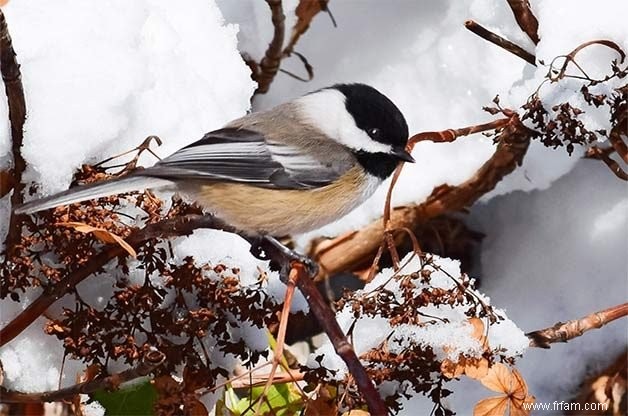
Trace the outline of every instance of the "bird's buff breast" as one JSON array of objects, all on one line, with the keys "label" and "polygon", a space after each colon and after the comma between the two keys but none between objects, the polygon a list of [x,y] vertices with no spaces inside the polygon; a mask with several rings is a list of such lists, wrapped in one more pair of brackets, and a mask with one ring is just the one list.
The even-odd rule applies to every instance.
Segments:
[{"label": "bird's buff breast", "polygon": [[[304,232],[321,227],[345,215],[370,196],[382,181],[356,168],[352,168],[343,176],[342,180],[323,187],[309,190],[283,190],[264,188],[235,183],[215,183],[211,185],[205,185],[194,191],[193,197],[209,211],[215,213],[218,217],[237,228],[248,233],[261,233],[279,236]],[[345,186],[339,186],[340,181]]]}]

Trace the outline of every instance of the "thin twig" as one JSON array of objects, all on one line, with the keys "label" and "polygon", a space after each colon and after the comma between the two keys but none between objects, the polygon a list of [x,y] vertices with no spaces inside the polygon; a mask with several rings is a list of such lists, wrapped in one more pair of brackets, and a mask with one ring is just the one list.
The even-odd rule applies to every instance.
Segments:
[{"label": "thin twig", "polygon": [[538,21],[532,12],[528,0],[507,0],[510,7],[520,28],[525,32],[535,45],[539,43],[540,39],[538,35]]},{"label": "thin twig", "polygon": [[110,390],[117,389],[120,384],[148,375],[161,365],[167,356],[159,351],[154,350],[146,353],[140,362],[136,367],[105,377],[84,382],[65,388],[52,391],[36,393],[26,393],[10,390],[0,386],[0,403],[28,403],[51,402],[64,400],[80,394],[87,394],[103,389]]},{"label": "thin twig", "polygon": [[[41,295],[37,298],[4,327],[0,331],[0,347],[12,340],[44,313],[52,304],[72,291],[76,285],[91,275],[99,272],[103,266],[116,257],[129,255],[120,245],[107,246],[101,253],[94,257],[82,268],[78,269],[64,277],[61,281],[46,287]],[[207,215],[188,215],[188,216],[172,218],[148,225],[144,228],[133,231],[126,240],[135,250],[149,239],[188,235],[196,229],[203,228],[213,228],[233,230],[217,218]]]},{"label": "thin twig", "polygon": [[614,152],[614,148],[611,147],[603,149],[596,146],[594,146],[588,149],[587,149],[584,158],[591,159],[600,160],[605,163],[610,170],[621,180],[628,181],[628,172],[624,171],[621,167],[617,161],[613,160],[609,155]]},{"label": "thin twig", "polygon": [[536,60],[535,56],[518,45],[488,30],[473,20],[469,20],[465,22],[465,27],[472,32],[484,39],[500,47],[524,60],[530,64],[536,66]]},{"label": "thin twig", "polygon": [[333,25],[336,26],[335,20],[329,11],[328,6],[329,0],[300,0],[295,12],[297,19],[292,29],[292,32],[288,43],[283,51],[283,55],[287,57],[293,53],[295,45],[303,34],[308,30],[312,20],[320,11],[327,11],[331,17]]},{"label": "thin twig", "polygon": [[[0,68],[8,101],[9,115],[11,128],[13,165],[12,176],[13,193],[10,200],[13,207],[23,203],[25,185],[21,178],[26,167],[26,163],[21,153],[21,149],[23,142],[23,127],[26,115],[26,106],[19,65],[16,58],[5,17],[0,9]],[[20,240],[21,231],[22,215],[15,215],[12,211],[9,222],[9,227],[5,243],[5,248],[7,255]]]},{"label": "thin twig", "polygon": [[[493,189],[502,178],[512,172],[522,161],[534,133],[524,127],[515,114],[509,118],[497,120],[491,123],[438,133],[430,133],[431,140],[443,141],[450,137],[503,127],[497,139],[498,143],[494,154],[471,178],[459,186],[453,187],[442,185],[435,188],[430,196],[422,204],[405,206],[390,210],[390,220],[389,229],[411,229],[439,215],[460,210],[470,205],[487,192]],[[319,247],[324,247],[319,251],[316,245],[311,251],[321,266],[321,270],[329,275],[342,271],[359,270],[368,266],[378,250],[386,227],[381,218],[356,232],[338,238],[343,240],[337,244],[326,242]],[[417,141],[423,135],[416,135],[410,140]]]},{"label": "thin twig", "polygon": [[559,322],[551,327],[527,333],[526,335],[530,340],[530,347],[545,348],[550,348],[550,344],[558,342],[566,342],[574,338],[581,336],[583,333],[593,329],[597,329],[613,321],[623,317],[628,316],[628,303],[624,303],[604,310],[593,313],[582,318],[565,322]]},{"label": "thin twig", "polygon": [[294,262],[291,267],[297,271],[297,285],[307,301],[310,309],[329,338],[332,343],[337,354],[342,358],[345,363],[369,409],[370,414],[376,416],[382,416],[387,415],[388,411],[386,406],[356,354],[336,320],[333,312],[330,307],[324,300],[308,274],[306,273],[305,268],[302,263]]},{"label": "thin twig", "polygon": [[285,35],[285,16],[283,12],[282,4],[281,0],[265,0],[271,9],[274,31],[273,38],[269,44],[264,57],[261,61],[255,79],[258,83],[258,87],[255,92],[257,94],[267,92],[279,69],[282,57],[282,51]]},{"label": "thin twig", "polygon": [[283,353],[285,342],[287,327],[297,277],[297,270],[293,268],[290,272],[287,283],[287,288],[285,294],[284,303],[281,314],[279,328],[277,336],[276,347],[274,351],[271,369],[269,375],[262,392],[259,397],[255,413],[258,414],[262,403],[261,398],[265,397],[268,390],[275,380],[276,371],[282,360],[285,360]]}]

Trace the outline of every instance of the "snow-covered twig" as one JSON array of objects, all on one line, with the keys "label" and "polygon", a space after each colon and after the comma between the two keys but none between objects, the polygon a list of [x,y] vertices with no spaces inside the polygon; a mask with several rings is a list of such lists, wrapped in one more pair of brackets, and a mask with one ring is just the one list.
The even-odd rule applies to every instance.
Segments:
[{"label": "snow-covered twig", "polygon": [[465,23],[465,27],[473,33],[490,42],[500,47],[524,60],[530,64],[536,66],[536,60],[535,56],[518,45],[488,30],[473,20],[467,20]]},{"label": "snow-covered twig", "polygon": [[565,322],[559,322],[551,327],[531,332],[526,334],[530,340],[530,347],[546,348],[550,348],[550,344],[557,342],[567,342],[572,339],[580,336],[584,333],[592,329],[597,329],[613,321],[623,317],[628,316],[628,303],[624,303],[607,309],[590,314],[582,318]]},{"label": "snow-covered twig", "polygon": [[165,355],[159,351],[155,350],[146,353],[137,366],[109,376],[79,383],[69,387],[52,391],[37,393],[24,393],[10,390],[0,387],[0,402],[7,403],[28,403],[51,402],[69,399],[79,394],[86,394],[105,389],[109,390],[115,389],[121,384],[148,375],[162,364],[165,359]]},{"label": "snow-covered twig", "polygon": [[525,32],[535,45],[539,43],[540,39],[538,35],[538,21],[530,9],[530,5],[528,0],[506,0],[511,9],[520,28]]},{"label": "snow-covered twig", "polygon": [[[8,101],[9,115],[11,130],[13,164],[12,177],[13,192],[11,199],[12,207],[23,203],[23,192],[25,185],[22,180],[22,176],[27,164],[22,155],[21,150],[23,139],[23,128],[26,116],[26,107],[20,69],[12,43],[5,17],[0,9],[0,68]],[[8,232],[5,242],[5,249],[8,253],[20,238],[21,218],[11,212]]]}]

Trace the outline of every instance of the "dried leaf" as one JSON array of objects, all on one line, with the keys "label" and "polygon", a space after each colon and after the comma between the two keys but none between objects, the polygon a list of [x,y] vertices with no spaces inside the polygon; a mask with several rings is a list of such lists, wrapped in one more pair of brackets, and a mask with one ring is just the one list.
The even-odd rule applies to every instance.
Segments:
[{"label": "dried leaf", "polygon": [[485,377],[489,370],[489,364],[487,358],[482,358],[473,363],[468,363],[465,367],[465,374],[469,377],[473,379],[479,380]]},{"label": "dried leaf", "polygon": [[357,409],[353,409],[343,414],[343,416],[368,416],[371,414],[368,412],[363,410]]},{"label": "dried leaf", "polygon": [[[482,357],[470,357],[460,356],[456,362],[446,358],[441,365],[441,373],[446,377],[450,379],[456,378],[464,374],[473,379],[481,379],[487,375],[488,371],[488,360]],[[479,341],[487,352],[488,350],[488,344],[485,333],[485,326],[483,321],[475,316],[467,320],[473,328],[471,336]],[[448,350],[447,345],[444,350]]]},{"label": "dried leaf", "polygon": [[96,363],[96,364],[89,365],[85,370],[84,373],[81,378],[80,382],[85,382],[93,380],[98,376],[101,374],[102,369],[100,365]]},{"label": "dried leaf", "polygon": [[474,410],[473,416],[500,416],[505,415],[508,409],[509,400],[507,396],[497,396],[481,400],[475,405]]},{"label": "dried leaf", "polygon": [[123,239],[119,236],[105,229],[95,227],[79,222],[62,222],[55,225],[70,227],[81,233],[92,233],[96,238],[105,243],[112,244],[118,244],[133,257],[137,257],[136,251]]},{"label": "dried leaf", "polygon": [[503,393],[503,396],[493,397],[479,401],[474,408],[474,416],[498,416],[502,415],[517,416],[526,416],[530,413],[529,406],[524,406],[524,404],[530,404],[534,402],[534,397],[529,395],[527,385],[522,376],[517,369],[510,370],[505,364],[497,363],[491,367],[487,375],[480,380],[483,385],[493,391]]},{"label": "dried leaf", "polygon": [[512,382],[512,376],[510,371],[506,365],[499,363],[493,365],[486,376],[480,380],[483,385],[489,389],[496,392],[505,394],[509,394],[511,390],[510,389]]},{"label": "dried leaf", "polygon": [[190,405],[185,405],[186,414],[192,416],[208,416],[208,411],[204,404],[198,400],[194,400]]},{"label": "dried leaf", "polygon": [[305,416],[314,416],[335,415],[339,413],[336,397],[336,392],[334,387],[322,385],[315,400],[308,401],[305,411]]}]

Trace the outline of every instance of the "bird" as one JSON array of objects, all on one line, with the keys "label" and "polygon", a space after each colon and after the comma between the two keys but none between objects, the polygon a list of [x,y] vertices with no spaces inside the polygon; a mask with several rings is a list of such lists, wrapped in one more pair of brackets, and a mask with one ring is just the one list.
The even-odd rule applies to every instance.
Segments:
[{"label": "bird", "polygon": [[122,177],[75,187],[63,192],[25,203],[14,210],[18,214],[28,214],[56,207],[118,194],[149,189],[156,189],[177,192],[243,233],[254,236],[285,236],[307,232],[332,222],[347,214],[367,199],[390,176],[401,162],[415,162],[407,150],[408,126],[402,113],[390,99],[373,87],[359,83],[345,83],[319,89],[268,110],[250,113],[204,135],[201,139],[186,146],[150,167],[136,170]]}]

